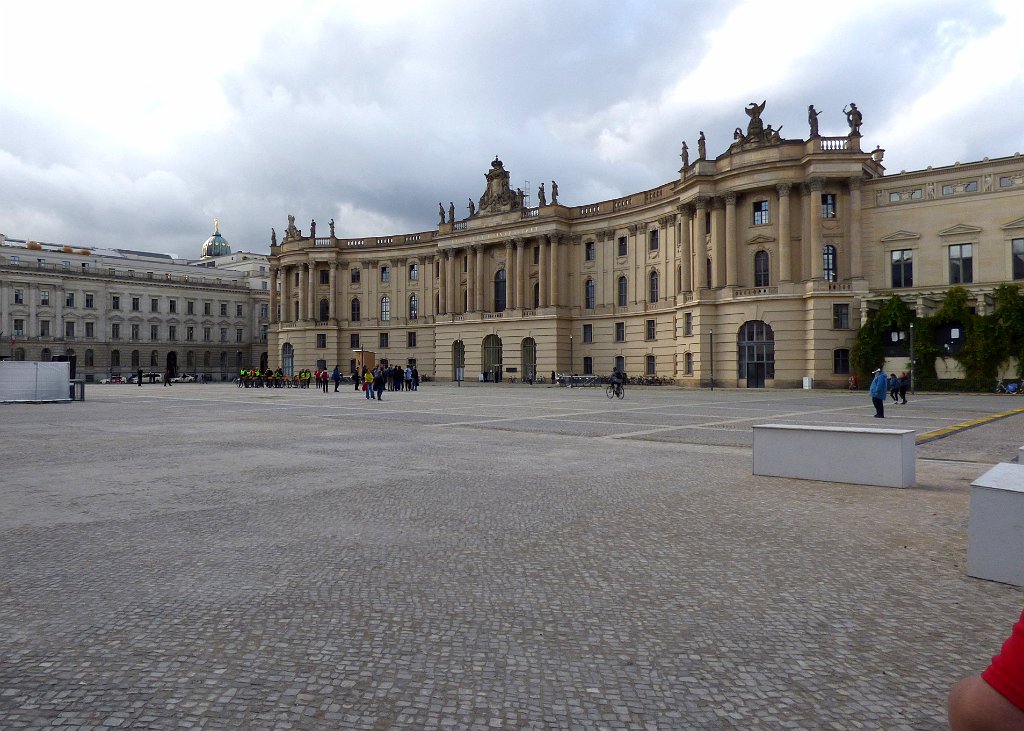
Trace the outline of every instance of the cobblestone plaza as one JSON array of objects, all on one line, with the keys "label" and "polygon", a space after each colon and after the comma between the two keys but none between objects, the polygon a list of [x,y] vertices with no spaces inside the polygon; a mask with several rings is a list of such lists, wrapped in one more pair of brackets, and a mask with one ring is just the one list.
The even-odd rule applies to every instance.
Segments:
[{"label": "cobblestone plaza", "polygon": [[[5,446],[0,482],[0,728],[485,729],[944,729],[946,692],[958,678],[983,669],[1021,611],[1020,589],[965,577],[969,483],[998,461],[1011,461],[1024,440],[1024,413],[919,445],[916,488],[901,490],[752,476],[751,425],[766,422],[875,426],[866,392],[630,389],[623,401],[608,401],[600,389],[428,384],[415,393],[387,393],[379,404],[351,391],[251,390],[222,385],[90,386],[85,403],[0,406],[0,435]],[[1024,405],[1014,397],[920,394],[906,406],[889,406],[884,426],[928,432]]]}]

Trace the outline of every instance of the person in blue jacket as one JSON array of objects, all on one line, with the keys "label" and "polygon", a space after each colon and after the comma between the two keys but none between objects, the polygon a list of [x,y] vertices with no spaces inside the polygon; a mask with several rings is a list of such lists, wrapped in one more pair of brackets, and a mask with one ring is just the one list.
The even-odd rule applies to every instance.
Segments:
[{"label": "person in blue jacket", "polygon": [[876,411],[875,418],[884,418],[884,405],[887,394],[887,378],[880,368],[873,371],[873,379],[870,385],[869,392]]}]

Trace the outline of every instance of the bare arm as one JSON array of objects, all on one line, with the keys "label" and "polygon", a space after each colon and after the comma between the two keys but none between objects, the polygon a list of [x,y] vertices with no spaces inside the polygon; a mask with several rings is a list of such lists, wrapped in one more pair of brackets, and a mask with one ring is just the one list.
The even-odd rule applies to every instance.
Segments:
[{"label": "bare arm", "polygon": [[1024,731],[1024,713],[990,686],[979,676],[972,676],[960,681],[950,691],[948,703],[948,718],[951,731]]}]

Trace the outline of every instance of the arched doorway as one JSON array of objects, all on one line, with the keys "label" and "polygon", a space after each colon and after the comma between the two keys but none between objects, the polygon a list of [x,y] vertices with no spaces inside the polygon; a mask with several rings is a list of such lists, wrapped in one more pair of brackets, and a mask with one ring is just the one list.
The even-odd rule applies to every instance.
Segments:
[{"label": "arched doorway", "polygon": [[50,348],[43,348],[40,357],[40,361],[47,362],[51,361],[52,355]]},{"label": "arched doorway", "polygon": [[465,346],[463,340],[455,340],[452,344],[452,368],[453,366],[452,377],[453,380],[464,380],[465,358]]},{"label": "arched doorway", "polygon": [[294,365],[294,347],[289,343],[287,342],[282,345],[282,373],[289,376],[293,375]]},{"label": "arched doorway", "polygon": [[263,352],[260,356],[260,369],[265,371],[268,367],[268,352]]},{"label": "arched doorway", "polygon": [[177,356],[176,351],[169,351],[166,358],[166,371],[173,377],[177,376]]},{"label": "arched doorway", "polygon": [[501,379],[502,357],[502,341],[495,333],[484,337],[482,344],[482,370],[486,377],[496,382]]},{"label": "arched doorway", "polygon": [[774,336],[772,328],[765,322],[759,320],[745,322],[738,331],[738,378],[746,379],[747,388],[764,388],[766,379],[774,379]]},{"label": "arched doorway", "polygon": [[531,337],[523,339],[521,346],[522,380],[532,382],[536,376],[536,341]]}]

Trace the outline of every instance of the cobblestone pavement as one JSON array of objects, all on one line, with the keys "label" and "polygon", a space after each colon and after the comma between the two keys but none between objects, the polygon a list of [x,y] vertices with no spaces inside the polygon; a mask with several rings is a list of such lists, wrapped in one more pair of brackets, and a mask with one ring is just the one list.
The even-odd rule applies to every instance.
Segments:
[{"label": "cobblestone pavement", "polygon": [[[945,693],[958,678],[981,669],[1008,632],[1024,600],[1016,588],[964,577],[969,482],[997,461],[1012,461],[1024,439],[1024,414],[1004,419],[919,446],[916,488],[903,490],[751,476],[751,424],[773,422],[876,425],[865,393],[631,390],[623,401],[608,401],[598,389],[433,384],[370,403],[348,388],[337,394],[180,384],[173,387],[94,386],[83,404],[0,405],[0,437],[5,448],[0,479],[0,728],[479,729],[943,729]],[[890,406],[885,426],[931,430],[1023,405],[1014,398],[921,394],[905,406]]]}]

